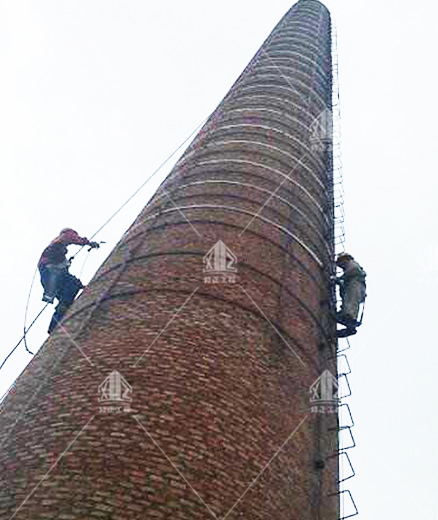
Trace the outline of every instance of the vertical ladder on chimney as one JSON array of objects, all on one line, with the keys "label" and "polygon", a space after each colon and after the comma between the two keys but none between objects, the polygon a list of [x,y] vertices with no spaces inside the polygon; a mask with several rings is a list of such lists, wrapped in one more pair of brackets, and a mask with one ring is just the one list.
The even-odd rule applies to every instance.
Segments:
[{"label": "vertical ladder on chimney", "polygon": [[334,240],[337,253],[344,251],[345,234],[344,225],[344,206],[343,174],[342,167],[341,140],[341,117],[339,87],[337,41],[336,29],[333,25],[332,36],[332,58],[333,78],[332,109],[333,131],[332,141],[333,145],[333,185],[334,207]]},{"label": "vertical ladder on chimney", "polygon": [[[344,520],[359,514],[350,490],[346,489],[341,484],[346,481],[355,476],[355,472],[348,454],[348,451],[356,446],[355,440],[352,431],[354,423],[349,404],[343,400],[351,396],[351,389],[349,384],[348,377],[351,371],[347,356],[344,352],[350,348],[349,338],[344,338],[346,343],[341,349],[338,341],[337,363],[338,361],[338,424],[337,428],[338,434],[338,443],[331,457],[339,457],[340,470],[340,474],[338,482],[338,489],[336,493],[340,496],[341,501],[340,520]],[[348,467],[344,470],[345,464]]]},{"label": "vertical ladder on chimney", "polygon": [[[339,520],[343,520],[358,515],[358,511],[351,493],[343,483],[353,477],[355,473],[347,451],[356,446],[352,431],[354,423],[349,405],[344,400],[351,395],[351,391],[348,378],[351,371],[345,351],[350,348],[349,337],[338,340],[338,348],[337,352],[339,401],[338,408],[337,435],[337,445],[329,457],[338,457],[340,468],[338,487],[334,494],[340,496],[340,511]],[[333,150],[333,192],[334,244],[336,254],[345,251],[344,206],[344,197],[341,146],[341,117],[339,87],[337,41],[336,28],[332,20],[332,53],[333,83],[332,104],[333,134],[332,142]],[[335,298],[335,311],[340,303]],[[344,474],[344,464],[348,465]]]}]

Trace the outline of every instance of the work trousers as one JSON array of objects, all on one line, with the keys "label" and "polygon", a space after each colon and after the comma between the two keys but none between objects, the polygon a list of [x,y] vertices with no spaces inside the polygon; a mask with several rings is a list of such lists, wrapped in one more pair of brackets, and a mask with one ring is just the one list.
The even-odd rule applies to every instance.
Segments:
[{"label": "work trousers", "polygon": [[55,267],[44,265],[40,265],[39,268],[41,278],[41,282],[45,291],[52,293],[59,301],[49,326],[49,334],[62,318],[67,310],[71,305],[80,290],[84,287],[79,279],[69,273],[67,268],[60,269]]},{"label": "work trousers", "polygon": [[341,293],[342,300],[341,313],[344,317],[357,321],[358,316],[359,312],[360,303],[364,302],[366,295],[366,286],[364,282],[356,280],[350,280],[349,282],[344,284]]}]

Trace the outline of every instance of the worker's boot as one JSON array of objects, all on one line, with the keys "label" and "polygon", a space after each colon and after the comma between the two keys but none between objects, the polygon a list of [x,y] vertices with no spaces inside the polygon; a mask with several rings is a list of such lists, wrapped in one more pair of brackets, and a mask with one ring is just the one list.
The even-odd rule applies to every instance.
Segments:
[{"label": "worker's boot", "polygon": [[346,315],[341,311],[337,313],[337,322],[347,327],[348,328],[355,329],[358,324],[358,322],[353,318],[347,315]]},{"label": "worker's boot", "polygon": [[55,315],[54,315],[51,320],[50,324],[49,325],[48,331],[47,331],[49,335],[52,333],[55,328],[57,324],[57,319],[56,321]]},{"label": "worker's boot", "polygon": [[346,327],[348,328],[342,329],[337,331],[337,337],[340,338],[345,338],[356,334],[357,332],[358,331],[354,328],[350,328]]},{"label": "worker's boot", "polygon": [[48,332],[50,335],[53,331],[61,321],[65,313],[68,309],[69,305],[59,303],[56,308],[51,321],[49,325]]}]

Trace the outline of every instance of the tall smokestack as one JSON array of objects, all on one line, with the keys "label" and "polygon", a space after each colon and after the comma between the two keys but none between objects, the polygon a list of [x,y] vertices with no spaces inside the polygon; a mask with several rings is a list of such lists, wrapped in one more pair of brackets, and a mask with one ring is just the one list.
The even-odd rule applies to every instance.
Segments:
[{"label": "tall smokestack", "polygon": [[273,31],[154,196],[95,275],[65,319],[17,381],[14,392],[6,398],[0,419],[0,519],[215,519],[335,520],[338,516],[337,414],[329,407],[336,399],[336,335],[329,281],[333,263],[333,202],[331,136],[331,25],[328,10],[316,0],[302,0],[293,6]]}]

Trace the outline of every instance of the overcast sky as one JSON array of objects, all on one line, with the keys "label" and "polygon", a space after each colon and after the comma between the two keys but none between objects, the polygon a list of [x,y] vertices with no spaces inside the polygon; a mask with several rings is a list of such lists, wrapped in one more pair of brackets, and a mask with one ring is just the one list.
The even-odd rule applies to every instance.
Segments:
[{"label": "overcast sky", "polygon": [[[284,0],[267,2],[247,0],[198,1],[80,0],[0,1],[0,170],[1,174],[0,211],[2,246],[0,277],[0,312],[2,323],[1,362],[21,336],[27,295],[40,253],[62,227],[72,227],[89,238],[215,108],[273,28],[292,4]],[[353,394],[348,400],[355,422],[354,433],[357,447],[349,453],[357,476],[347,481],[363,519],[438,520],[438,401],[437,365],[438,221],[436,162],[438,109],[436,65],[438,6],[429,1],[371,0],[367,2],[328,0],[338,31],[347,250],[352,253],[368,273],[368,295],[364,323],[352,341],[349,356],[352,373],[349,379]],[[87,283],[181,154],[175,157],[96,238],[108,243],[90,254],[81,277]],[[0,395],[4,393],[32,358],[21,346],[0,372]],[[39,320],[28,336],[28,346],[35,353],[45,339],[51,308]],[[30,300],[28,324],[43,306],[38,278]],[[85,250],[75,260],[72,273],[79,275],[86,256]]]}]

